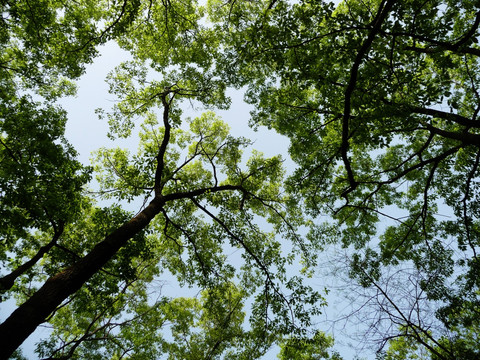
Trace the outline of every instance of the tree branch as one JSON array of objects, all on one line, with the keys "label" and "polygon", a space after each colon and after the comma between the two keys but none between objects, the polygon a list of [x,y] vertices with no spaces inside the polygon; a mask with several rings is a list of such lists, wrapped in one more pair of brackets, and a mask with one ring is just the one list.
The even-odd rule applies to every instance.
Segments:
[{"label": "tree branch", "polygon": [[473,145],[480,148],[480,135],[470,133],[465,131],[463,132],[452,132],[437,128],[430,124],[427,123],[422,125],[424,125],[426,129],[433,133],[449,139],[460,141],[463,145]]},{"label": "tree branch", "polygon": [[11,273],[0,278],[0,291],[4,291],[8,290],[12,288],[14,284],[16,279],[23,274],[32,267],[54,246],[55,246],[58,240],[64,231],[64,226],[61,222],[58,228],[54,229],[54,234],[51,241],[47,244],[41,247],[35,255],[29,260],[11,272]]},{"label": "tree branch", "polygon": [[344,163],[350,185],[348,189],[343,192],[342,196],[346,197],[351,191],[355,190],[358,184],[355,179],[349,158],[348,159],[349,139],[351,135],[349,128],[349,122],[351,115],[351,100],[356,84],[358,76],[359,68],[361,64],[368,52],[376,36],[379,32],[383,22],[391,9],[395,3],[395,0],[386,0],[381,3],[376,16],[372,23],[372,29],[364,42],[358,52],[350,72],[350,79],[344,95],[344,109],[342,121],[342,135],[341,156]]},{"label": "tree branch", "polygon": [[451,121],[460,125],[465,126],[471,128],[480,128],[480,121],[476,121],[466,117],[457,114],[441,111],[436,109],[424,108],[416,106],[413,106],[408,109],[414,113],[432,116],[432,117],[446,120]]}]

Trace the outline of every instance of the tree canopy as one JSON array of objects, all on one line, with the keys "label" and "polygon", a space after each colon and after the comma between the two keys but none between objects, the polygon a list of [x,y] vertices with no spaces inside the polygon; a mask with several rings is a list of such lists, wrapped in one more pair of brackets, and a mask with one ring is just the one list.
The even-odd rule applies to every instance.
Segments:
[{"label": "tree canopy", "polygon": [[[47,324],[51,333],[37,343],[37,356],[48,359],[260,359],[275,345],[280,359],[340,359],[342,355],[332,350],[333,338],[317,316],[325,309],[324,289],[315,288],[310,280],[331,245],[343,249],[338,269],[348,277],[346,286],[356,295],[364,329],[363,340],[377,352],[377,359],[475,359],[479,357],[480,263],[477,254],[480,242],[479,185],[480,140],[479,45],[480,5],[475,1],[437,1],[349,0],[338,3],[316,0],[234,0],[100,1],[9,0],[3,2],[0,29],[0,218],[1,300],[16,299],[19,307],[0,324],[0,359],[23,358],[19,346],[40,324]],[[97,113],[110,124],[109,138],[138,138],[138,150],[107,146],[95,151],[91,165],[81,164],[64,134],[68,117],[58,100],[75,92],[75,83],[106,41],[114,41],[132,56],[106,76],[116,104]],[[298,167],[287,177],[281,156],[268,158],[253,149],[251,140],[230,135],[228,125],[213,112],[229,108],[228,88],[244,89],[246,102],[254,105],[249,125],[269,127],[290,138],[289,155]],[[195,289],[197,296],[173,296],[162,292],[161,279],[174,276],[180,287]],[[182,114],[189,102],[202,110],[191,120]]]}]

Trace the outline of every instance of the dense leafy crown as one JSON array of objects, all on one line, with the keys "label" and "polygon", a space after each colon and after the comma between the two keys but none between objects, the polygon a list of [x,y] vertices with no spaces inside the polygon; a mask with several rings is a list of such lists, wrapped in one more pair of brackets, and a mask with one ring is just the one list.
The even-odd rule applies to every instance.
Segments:
[{"label": "dense leafy crown", "polygon": [[[348,0],[337,4],[318,0],[212,0],[120,1],[9,0],[0,3],[0,247],[2,300],[17,298],[19,308],[0,325],[0,338],[6,341],[0,359],[7,358],[42,323],[47,322],[52,333],[38,343],[37,355],[45,358],[112,359],[240,359],[261,358],[275,344],[280,359],[341,358],[328,350],[333,341],[316,322],[325,301],[305,276],[315,274],[317,261],[332,243],[343,249],[337,272],[348,275],[348,292],[356,294],[365,327],[364,338],[371,340],[380,358],[478,359],[479,355],[479,182],[480,144],[479,45],[480,6],[477,1],[438,1]],[[97,111],[110,125],[109,137],[138,139],[138,151],[105,146],[95,152],[91,168],[76,161],[76,152],[63,136],[68,115],[57,103],[62,96],[75,94],[75,82],[99,52],[98,46],[112,39],[132,56],[107,75],[111,93],[118,98],[113,108]],[[248,160],[242,155],[252,142],[229,134],[229,127],[212,111],[230,107],[227,88],[244,88],[246,101],[254,106],[250,125],[269,127],[290,138],[290,157],[299,165],[287,179],[280,156],[268,158],[253,150]],[[189,288],[196,296],[172,296],[163,285],[164,278],[175,279],[178,288]],[[181,111],[190,104],[205,111],[188,120]],[[85,190],[95,173],[94,192]]]},{"label": "dense leafy crown", "polygon": [[[286,336],[308,338],[308,327],[324,302],[322,296],[286,270],[302,257],[304,262],[312,261],[297,230],[304,222],[295,197],[284,190],[282,157],[266,158],[255,150],[246,162],[242,154],[251,141],[231,136],[227,125],[210,110],[193,119],[183,119],[182,112],[186,99],[209,109],[227,109],[226,85],[213,66],[221,38],[211,27],[203,26],[205,11],[194,2],[104,2],[82,1],[73,3],[20,1],[2,5],[2,95],[1,180],[2,202],[1,253],[5,271],[0,283],[4,300],[14,296],[21,306],[0,325],[1,338],[7,341],[0,358],[6,358],[40,323],[47,321],[52,334],[38,343],[37,355],[48,358],[192,358],[258,358]],[[111,93],[119,98],[112,110],[98,111],[109,120],[111,139],[139,136],[138,152],[133,154],[127,149],[103,147],[95,153],[93,167],[85,167],[75,160],[76,152],[63,137],[67,113],[54,103],[59,96],[74,94],[74,82],[97,53],[96,46],[112,38],[133,56],[107,75]],[[178,285],[199,293],[193,297],[171,296],[161,285],[165,278],[176,279]],[[85,186],[95,171],[99,190],[88,193]],[[281,239],[292,241],[287,255]],[[139,202],[137,215],[127,210]],[[251,304],[247,321],[244,302]],[[329,344],[326,337],[319,344]],[[91,197],[94,193],[101,203]]]},{"label": "dense leafy crown", "polygon": [[[478,3],[474,1],[346,1],[338,4],[304,0],[298,2],[276,1],[230,3],[229,7],[218,1],[211,1],[212,11],[229,19],[218,23],[218,28],[231,34],[224,56],[229,68],[228,78],[236,84],[247,85],[247,101],[256,105],[251,122],[272,127],[292,140],[290,155],[300,165],[294,176],[289,179],[290,188],[304,195],[309,212],[316,216],[330,214],[335,221],[312,228],[311,238],[324,244],[338,242],[351,250],[350,276],[372,292],[370,299],[381,302],[381,306],[370,327],[370,338],[379,336],[383,345],[389,338],[404,337],[420,343],[436,358],[474,358],[478,356],[478,346],[472,343],[472,332],[478,335],[479,285],[479,242],[478,181],[480,152],[479,99],[479,64],[478,29],[480,18]],[[437,310],[434,317],[427,309]]]}]

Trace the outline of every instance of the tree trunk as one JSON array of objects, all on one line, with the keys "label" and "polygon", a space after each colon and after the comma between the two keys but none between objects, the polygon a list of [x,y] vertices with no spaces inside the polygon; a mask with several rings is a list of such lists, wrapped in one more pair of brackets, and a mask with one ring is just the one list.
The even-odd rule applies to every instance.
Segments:
[{"label": "tree trunk", "polygon": [[0,326],[0,337],[2,345],[0,349],[0,360],[7,360],[12,354],[37,327],[69,296],[74,293],[91,277],[97,272],[135,235],[145,228],[149,223],[159,212],[164,203],[162,198],[156,197],[143,211],[109,235],[101,242],[94,247],[91,252],[74,264],[47,280],[44,285],[23,304],[16,309]]}]

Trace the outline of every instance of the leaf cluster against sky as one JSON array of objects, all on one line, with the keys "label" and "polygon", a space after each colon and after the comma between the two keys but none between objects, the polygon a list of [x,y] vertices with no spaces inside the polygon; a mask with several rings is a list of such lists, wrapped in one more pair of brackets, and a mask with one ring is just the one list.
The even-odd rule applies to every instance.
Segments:
[{"label": "leaf cluster against sky", "polygon": [[[479,245],[478,169],[480,154],[478,73],[480,9],[475,1],[347,1],[337,4],[320,1],[209,1],[201,6],[192,0],[71,2],[31,0],[2,3],[0,34],[1,203],[0,252],[4,272],[0,281],[3,299],[16,298],[19,307],[0,325],[0,338],[5,339],[3,358],[8,358],[37,327],[47,321],[53,332],[39,343],[38,355],[47,358],[259,358],[276,344],[280,358],[340,358],[329,349],[333,341],[315,321],[325,304],[323,290],[312,287],[305,276],[315,274],[324,250],[332,244],[343,249],[346,257],[338,260],[352,292],[365,300],[365,339],[369,338],[379,358],[475,359],[478,355]],[[75,93],[75,83],[106,41],[115,41],[130,57],[110,71],[106,80],[115,105],[96,112],[109,123],[108,138],[118,141],[138,136],[138,149],[103,146],[94,153],[91,166],[80,163],[64,132],[68,118],[57,99]],[[230,108],[229,88],[245,89],[245,101],[253,107],[249,124],[271,128],[290,139],[289,155],[296,164],[296,172],[286,177],[281,157],[269,157],[250,149],[252,141],[230,134],[229,128],[214,112]],[[153,295],[153,284],[167,274],[175,276],[180,285],[201,289],[197,298]],[[200,110],[188,121],[183,110],[190,103]],[[236,250],[242,261],[231,262],[227,253]],[[141,204],[132,213],[127,203]],[[95,183],[95,194],[86,190]]]}]

